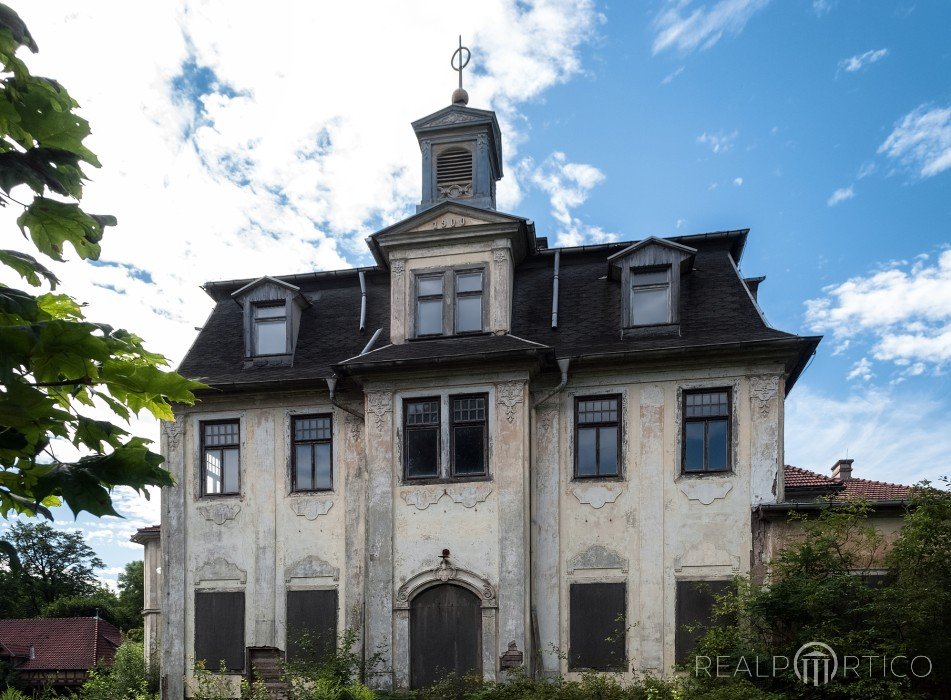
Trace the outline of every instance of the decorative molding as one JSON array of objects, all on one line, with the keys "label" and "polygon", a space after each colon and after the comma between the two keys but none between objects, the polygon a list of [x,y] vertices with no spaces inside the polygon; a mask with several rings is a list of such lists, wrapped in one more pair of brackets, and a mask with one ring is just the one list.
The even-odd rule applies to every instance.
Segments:
[{"label": "decorative molding", "polygon": [[357,419],[355,417],[347,416],[345,420],[345,425],[348,438],[353,442],[355,442],[359,439],[361,422]]},{"label": "decorative molding", "polygon": [[290,501],[290,509],[297,515],[305,518],[310,521],[314,521],[318,517],[327,514],[334,504],[333,500],[329,499],[315,499],[307,497],[295,498]]},{"label": "decorative molding", "polygon": [[724,498],[732,489],[733,485],[730,481],[712,481],[709,477],[702,479],[688,479],[682,480],[679,486],[682,493],[690,500],[694,500],[698,501],[704,505],[709,505],[716,500]]},{"label": "decorative molding", "polygon": [[391,263],[391,273],[398,276],[402,275],[405,270],[405,261],[401,260],[393,260]]},{"label": "decorative molding", "polygon": [[477,134],[477,143],[479,154],[483,156],[486,154],[488,145],[487,134]]},{"label": "decorative molding", "polygon": [[485,501],[492,491],[491,486],[485,485],[469,485],[465,486],[451,487],[446,489],[446,493],[455,503],[459,503],[468,508],[472,508],[476,505]]},{"label": "decorative molding", "polygon": [[446,493],[445,489],[434,491],[423,488],[414,489],[401,491],[400,496],[408,506],[413,506],[420,510],[425,510],[430,506],[438,502]]},{"label": "decorative molding", "polygon": [[339,581],[339,571],[338,567],[333,566],[326,561],[315,555],[309,555],[302,558],[291,565],[285,566],[285,582],[289,583],[296,578],[331,578],[335,582]]},{"label": "decorative molding", "polygon": [[607,569],[619,569],[623,573],[628,573],[629,560],[623,557],[615,551],[607,548],[599,544],[595,544],[578,554],[569,558],[567,562],[567,574],[572,575],[576,570]]},{"label": "decorative molding", "polygon": [[196,570],[195,576],[197,583],[207,582],[230,581],[236,581],[242,584],[246,583],[247,577],[246,571],[240,568],[235,564],[226,560],[220,556],[207,562]]},{"label": "decorative molding", "polygon": [[426,569],[412,576],[399,587],[394,604],[394,608],[408,608],[410,600],[419,592],[435,585],[451,582],[469,589],[480,597],[483,608],[492,608],[497,607],[497,592],[487,578],[468,569],[454,564],[446,557],[434,568]]},{"label": "decorative molding", "polygon": [[428,163],[431,159],[431,141],[427,139],[423,139],[421,143],[422,147],[422,154],[424,163]]},{"label": "decorative molding", "polygon": [[506,249],[502,248],[494,250],[494,260],[498,265],[502,265],[507,262],[508,257]]},{"label": "decorative molding", "polygon": [[477,121],[481,118],[456,112],[451,112],[444,116],[434,120],[419,125],[421,128],[470,122]]},{"label": "decorative molding", "polygon": [[523,402],[523,396],[524,382],[515,380],[497,384],[497,404],[504,408],[506,419],[510,424],[514,422],[517,412],[517,406]]},{"label": "decorative molding", "polygon": [[177,419],[174,421],[162,421],[162,431],[165,437],[168,451],[170,453],[181,445],[185,427],[185,419]]},{"label": "decorative molding", "polygon": [[750,392],[751,400],[759,402],[759,411],[762,417],[767,417],[770,410],[770,401],[777,393],[779,384],[779,380],[778,376],[769,376],[765,377],[750,377]]},{"label": "decorative molding", "polygon": [[673,563],[675,571],[679,573],[686,569],[730,568],[732,574],[739,573],[740,558],[718,547],[711,540],[706,540],[689,547],[685,547],[681,554],[675,558]]},{"label": "decorative molding", "polygon": [[376,391],[368,394],[367,399],[367,412],[373,415],[376,428],[378,432],[382,433],[384,428],[386,414],[392,412],[392,396],[390,392],[386,391]]},{"label": "decorative molding", "polygon": [[206,521],[214,521],[218,526],[222,525],[227,521],[233,520],[241,509],[240,505],[232,503],[216,503],[197,507],[199,512],[203,516]]},{"label": "decorative molding", "polygon": [[569,490],[577,499],[582,504],[587,504],[591,506],[595,509],[600,509],[607,503],[614,503],[624,490],[619,486],[607,487],[600,485],[586,488],[580,487],[573,487]]},{"label": "decorative molding", "polygon": [[[459,182],[446,185],[437,185],[438,194],[440,198],[450,198],[454,199],[469,198],[473,197],[472,182]],[[463,223],[446,226],[442,228],[449,227],[460,226],[465,225],[463,218]],[[437,228],[434,221],[433,228]]]}]

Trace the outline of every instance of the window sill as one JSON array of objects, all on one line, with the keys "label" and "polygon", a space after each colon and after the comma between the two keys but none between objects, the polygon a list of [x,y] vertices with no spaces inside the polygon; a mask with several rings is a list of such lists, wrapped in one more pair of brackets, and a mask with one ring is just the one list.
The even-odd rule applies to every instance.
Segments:
[{"label": "window sill", "polygon": [[606,475],[597,475],[585,476],[573,475],[570,480],[572,483],[589,483],[594,482],[617,483],[622,483],[626,481],[625,475],[614,475],[610,476]]},{"label": "window sill", "polygon": [[333,487],[326,489],[313,489],[305,490],[301,489],[297,490],[291,490],[288,495],[292,497],[297,496],[335,494]]},{"label": "window sill", "polygon": [[461,333],[432,335],[418,336],[407,338],[407,342],[421,342],[435,340],[440,340],[458,338],[466,338],[492,335],[491,331],[484,331],[460,332]]},{"label": "window sill", "polygon": [[209,499],[215,500],[231,498],[233,499],[240,500],[241,498],[241,492],[230,492],[228,493],[202,494],[198,497],[202,500]]},{"label": "window sill", "polygon": [[681,471],[678,479],[685,478],[689,479],[693,478],[722,477],[731,477],[735,475],[735,472],[732,468],[727,470],[709,471]]},{"label": "window sill", "polygon": [[291,366],[293,363],[293,355],[290,353],[281,353],[283,354],[263,355],[258,355],[246,357],[243,365],[243,369],[249,369],[255,367],[280,366]]},{"label": "window sill", "polygon": [[488,475],[473,475],[475,476],[441,478],[442,477],[423,477],[415,478],[402,476],[400,486],[414,486],[443,485],[458,483],[487,482],[491,482],[492,478]]}]

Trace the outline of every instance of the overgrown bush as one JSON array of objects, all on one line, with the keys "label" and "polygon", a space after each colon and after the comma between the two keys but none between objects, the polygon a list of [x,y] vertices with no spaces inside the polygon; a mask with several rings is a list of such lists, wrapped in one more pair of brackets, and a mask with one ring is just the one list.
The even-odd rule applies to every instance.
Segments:
[{"label": "overgrown bush", "polygon": [[80,690],[79,697],[83,700],[154,700],[158,696],[150,692],[142,643],[126,641],[117,649],[113,664],[110,668],[98,668],[90,671],[89,677]]}]

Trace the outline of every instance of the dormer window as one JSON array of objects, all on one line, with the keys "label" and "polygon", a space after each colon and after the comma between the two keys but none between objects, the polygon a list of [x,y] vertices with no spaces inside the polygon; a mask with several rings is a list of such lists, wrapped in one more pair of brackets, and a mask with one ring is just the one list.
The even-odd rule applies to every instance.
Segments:
[{"label": "dormer window", "polygon": [[485,326],[485,313],[483,301],[484,279],[484,269],[447,270],[418,273],[415,278],[415,337],[422,337],[455,334],[481,333]]},{"label": "dormer window", "polygon": [[670,267],[661,268],[632,268],[630,274],[631,285],[630,298],[630,326],[640,326],[671,323]]},{"label": "dormer window", "polygon": [[447,199],[472,198],[473,163],[472,152],[464,148],[452,148],[442,152],[436,159],[437,186],[439,199]]},{"label": "dormer window", "polygon": [[275,304],[253,304],[253,332],[254,356],[287,354],[287,319],[285,303]]}]

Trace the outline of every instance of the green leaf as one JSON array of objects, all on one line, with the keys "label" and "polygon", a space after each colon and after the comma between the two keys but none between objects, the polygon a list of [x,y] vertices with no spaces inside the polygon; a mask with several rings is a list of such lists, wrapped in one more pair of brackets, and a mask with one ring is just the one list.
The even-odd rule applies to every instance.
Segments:
[{"label": "green leaf", "polygon": [[11,250],[0,250],[0,263],[12,268],[16,272],[32,286],[40,286],[42,283],[40,277],[44,278],[54,290],[59,282],[58,278],[49,270],[30,255]]},{"label": "green leaf", "polygon": [[0,28],[9,31],[13,38],[19,45],[23,45],[30,49],[33,53],[37,53],[38,48],[26,25],[16,12],[4,4],[0,4]]},{"label": "green leaf", "polygon": [[79,156],[68,151],[46,148],[34,148],[24,152],[10,151],[0,154],[0,189],[9,194],[15,186],[26,185],[39,195],[43,195],[46,189],[57,194],[81,199],[84,175],[79,165]]},{"label": "green leaf", "polygon": [[121,446],[121,439],[128,435],[127,431],[107,421],[95,420],[79,415],[73,441],[76,446],[84,445],[94,451],[101,452],[104,444],[114,449]]},{"label": "green leaf", "polygon": [[104,226],[116,225],[116,217],[90,215],[81,210],[78,204],[61,202],[42,197],[36,197],[32,203],[16,221],[25,235],[28,230],[34,243],[40,251],[58,261],[62,261],[63,247],[66,242],[72,245],[81,258],[98,259],[100,252],[99,242],[102,238]]}]

